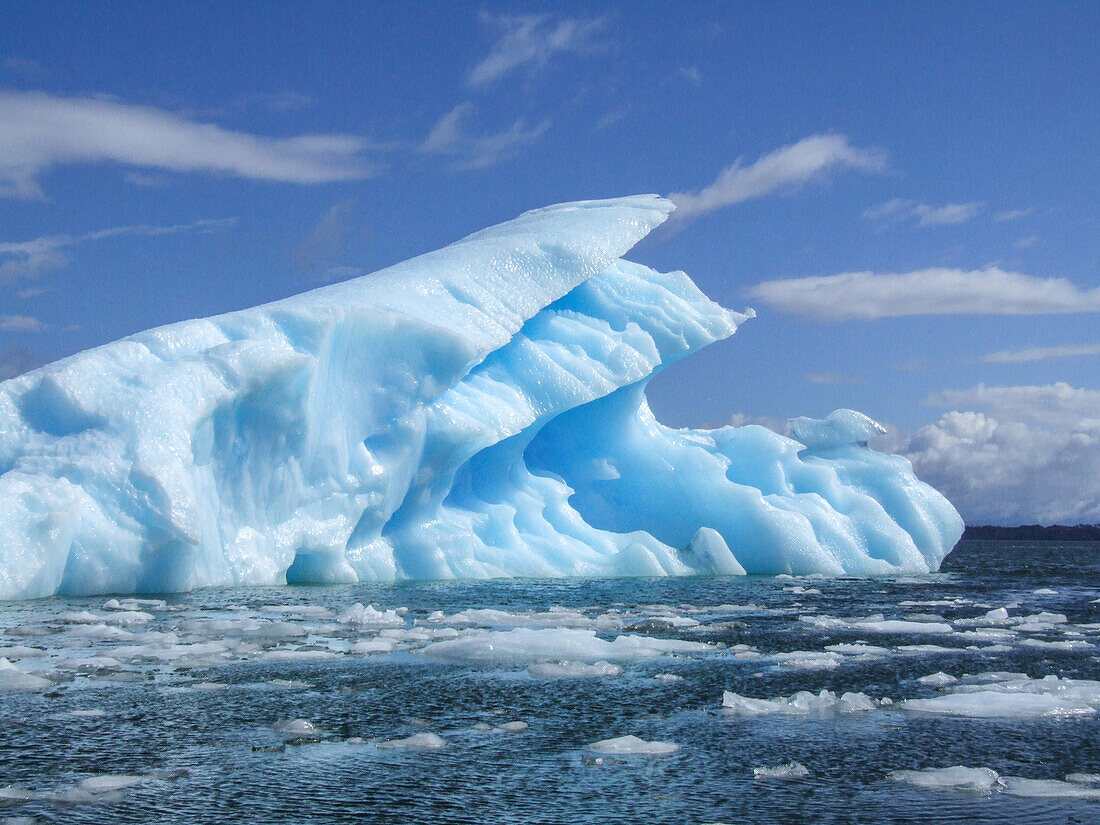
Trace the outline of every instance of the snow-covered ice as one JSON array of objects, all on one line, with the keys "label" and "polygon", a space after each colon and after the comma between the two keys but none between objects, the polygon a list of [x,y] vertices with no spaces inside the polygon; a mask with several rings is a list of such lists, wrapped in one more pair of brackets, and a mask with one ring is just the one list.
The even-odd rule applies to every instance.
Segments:
[{"label": "snow-covered ice", "polygon": [[[645,402],[644,387],[655,371],[731,334],[753,314],[729,311],[708,300],[683,272],[660,273],[620,257],[669,215],[673,204],[654,195],[557,205],[532,212],[381,272],[250,309],[156,328],[68,358],[0,383],[0,598],[177,591],[209,586],[531,576],[647,576],[760,573],[883,574],[934,570],[962,532],[962,520],[944,497],[914,478],[909,461],[866,448],[879,425],[848,409],[821,420],[794,419],[790,439],[758,426],[676,431],[657,423]],[[147,613],[167,606],[127,604],[104,609]]]},{"label": "snow-covered ice", "polygon": [[753,774],[755,778],[764,779],[788,779],[805,777],[810,775],[809,769],[801,763],[796,761],[792,761],[775,766],[762,766],[753,768]]}]

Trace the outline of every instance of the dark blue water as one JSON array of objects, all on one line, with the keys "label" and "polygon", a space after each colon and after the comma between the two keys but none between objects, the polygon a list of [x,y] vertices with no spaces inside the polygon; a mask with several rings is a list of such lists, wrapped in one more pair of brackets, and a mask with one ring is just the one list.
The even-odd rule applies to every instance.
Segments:
[{"label": "dark blue water", "polygon": [[[939,671],[961,678],[994,671],[1015,672],[1017,683],[1050,675],[1100,681],[1100,544],[968,542],[957,548],[938,575],[887,579],[799,578],[475,582],[203,591],[140,607],[152,618],[104,608],[105,597],[0,605],[0,655],[50,684],[32,690],[0,690],[0,787],[27,799],[0,801],[0,817],[33,817],[41,822],[183,823],[206,822],[779,823],[1100,822],[1100,804],[1087,799],[921,788],[887,778],[891,770],[986,766],[1007,777],[1060,780],[1072,773],[1100,774],[1100,722],[1094,712],[1034,717],[961,718],[905,712],[899,702],[951,692],[916,680]],[[526,669],[537,661],[499,651],[511,627],[533,627],[546,634],[594,629],[600,641],[627,635],[707,644],[690,653],[616,659],[621,676],[547,679]],[[722,710],[723,691],[767,699],[823,689],[894,700],[867,713],[743,716]],[[679,745],[671,756],[600,756],[589,744],[629,734]],[[494,644],[487,658],[443,658],[428,648],[431,634]],[[795,667],[778,653],[829,653],[826,646],[860,641],[879,649],[874,655],[833,652],[831,666]],[[384,609],[407,608],[384,629],[339,621],[356,601]],[[949,633],[876,632],[856,620],[873,615],[930,625],[948,623]],[[446,741],[439,751],[383,749],[377,743],[429,731]],[[793,761],[807,767],[806,778],[758,779],[752,771]],[[135,777],[115,792],[81,791],[81,783],[102,775]],[[318,733],[298,740],[272,727],[293,719],[309,720]],[[492,608],[512,615],[471,623],[453,615],[471,608]],[[1004,605],[1012,618],[992,627],[966,623]],[[518,719],[529,724],[525,732],[506,734],[493,726]],[[1045,612],[1062,616],[1030,627],[1020,618]],[[353,652],[365,640],[392,652]]]}]

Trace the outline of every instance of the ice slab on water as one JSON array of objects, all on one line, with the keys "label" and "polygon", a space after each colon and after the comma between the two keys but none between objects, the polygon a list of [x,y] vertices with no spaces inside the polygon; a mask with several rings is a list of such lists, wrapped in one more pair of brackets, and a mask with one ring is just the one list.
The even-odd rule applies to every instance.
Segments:
[{"label": "ice slab on water", "polygon": [[754,777],[761,779],[788,779],[805,777],[810,775],[809,769],[801,763],[793,761],[774,766],[768,766],[756,767],[753,770]]},{"label": "ice slab on water", "polygon": [[999,773],[984,767],[973,768],[962,766],[953,766],[944,768],[934,768],[919,770],[900,770],[891,772],[888,776],[892,780],[926,788],[946,788],[979,791],[988,791],[1001,784]]},{"label": "ice slab on water", "polygon": [[587,662],[603,662],[643,659],[668,654],[706,653],[715,649],[706,643],[623,634],[610,641],[598,638],[595,630],[517,628],[509,631],[469,631],[454,639],[430,643],[420,650],[427,656],[454,661],[491,662],[536,662],[541,660]]},{"label": "ice slab on water", "polygon": [[667,755],[675,752],[679,749],[679,745],[670,741],[647,741],[633,735],[628,735],[621,737],[603,740],[588,745],[588,749],[600,753],[610,755],[639,755],[646,756]]},{"label": "ice slab on water", "polygon": [[771,714],[824,717],[875,710],[879,705],[864,693],[847,692],[838,697],[833,691],[823,690],[817,694],[807,691],[801,691],[789,697],[781,697],[769,700],[746,697],[729,691],[723,693],[722,707],[728,712],[752,716]]},{"label": "ice slab on water", "polygon": [[655,371],[732,333],[752,314],[728,311],[706,298],[683,272],[660,273],[620,257],[669,214],[673,204],[654,195],[548,206],[381,272],[250,309],[148,330],[0,383],[0,598],[183,591],[202,586],[501,577],[777,573],[883,574],[934,570],[962,532],[961,518],[943,497],[914,478],[909,462],[865,447],[878,425],[853,411],[838,411],[823,421],[796,419],[789,439],[757,426],[675,431],[656,422],[645,401],[644,387]]}]

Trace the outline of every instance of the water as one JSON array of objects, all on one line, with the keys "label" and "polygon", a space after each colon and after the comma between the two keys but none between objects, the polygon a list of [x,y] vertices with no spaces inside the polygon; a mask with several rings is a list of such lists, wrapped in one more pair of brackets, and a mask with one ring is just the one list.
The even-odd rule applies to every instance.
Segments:
[{"label": "water", "polygon": [[[957,548],[938,575],[885,579],[763,578],[476,582],[202,591],[139,607],[153,618],[104,607],[104,597],[0,605],[0,655],[51,683],[35,690],[0,690],[0,788],[16,784],[28,799],[0,803],[0,817],[34,817],[41,822],[293,822],[691,823],[1090,822],[1100,820],[1100,804],[1086,799],[922,788],[887,778],[891,770],[988,766],[1005,777],[1060,780],[1070,773],[1100,774],[1100,724],[1092,706],[1034,718],[962,718],[905,711],[900,700],[945,696],[990,671],[1099,681],[1100,544],[969,542]],[[723,691],[765,699],[823,690],[862,692],[878,706],[862,713],[747,716],[722,710]],[[549,679],[532,675],[523,656],[508,653],[512,627],[534,627],[548,659],[618,656],[619,676]],[[585,629],[605,641],[634,634],[659,645],[679,639],[709,646],[692,651],[633,658],[622,642],[585,654]],[[587,745],[626,734],[680,745],[671,756],[601,756]],[[1044,693],[1058,699],[1065,691],[1018,676],[984,676],[965,689]],[[433,732],[448,744],[437,752],[379,748],[378,742]],[[378,619],[386,628],[339,621],[356,602],[403,612]],[[795,761],[810,769],[807,777],[758,780],[752,770]],[[81,791],[81,782],[100,775],[134,776],[114,792]],[[317,736],[298,740],[272,727],[295,718],[312,722]],[[919,622],[895,633],[853,619],[881,613],[884,618]],[[965,681],[939,688],[916,680],[940,671]],[[465,652],[431,647],[429,636],[478,646]],[[967,623],[1007,604],[1009,620]],[[519,719],[530,725],[524,732],[503,732],[495,726]],[[1052,789],[1087,794],[1100,788],[1080,783]],[[454,617],[470,608],[491,608],[503,614]],[[392,652],[353,652],[363,641]],[[1058,615],[1019,625],[1020,618],[1045,612]],[[825,649],[863,641],[874,648]],[[947,633],[914,632],[947,623]],[[1100,684],[1088,700],[1100,707]],[[575,646],[558,656],[553,644]]]}]

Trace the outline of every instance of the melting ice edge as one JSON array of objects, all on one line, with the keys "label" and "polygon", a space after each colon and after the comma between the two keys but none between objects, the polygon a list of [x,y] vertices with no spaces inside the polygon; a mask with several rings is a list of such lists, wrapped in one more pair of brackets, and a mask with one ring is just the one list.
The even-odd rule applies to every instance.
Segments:
[{"label": "melting ice edge", "polygon": [[944,497],[914,477],[909,461],[867,448],[879,425],[848,409],[821,420],[793,419],[790,439],[758,426],[696,430],[667,428],[655,420],[643,397],[646,384],[665,365],[733,333],[747,317],[711,302],[682,271],[663,274],[620,257],[668,216],[673,204],[654,195],[556,205],[531,212],[380,272],[244,311],[159,327],[68,358],[0,384],[0,598],[187,590],[204,586],[464,578],[772,573],[881,574],[934,570],[962,533],[962,519]]}]

